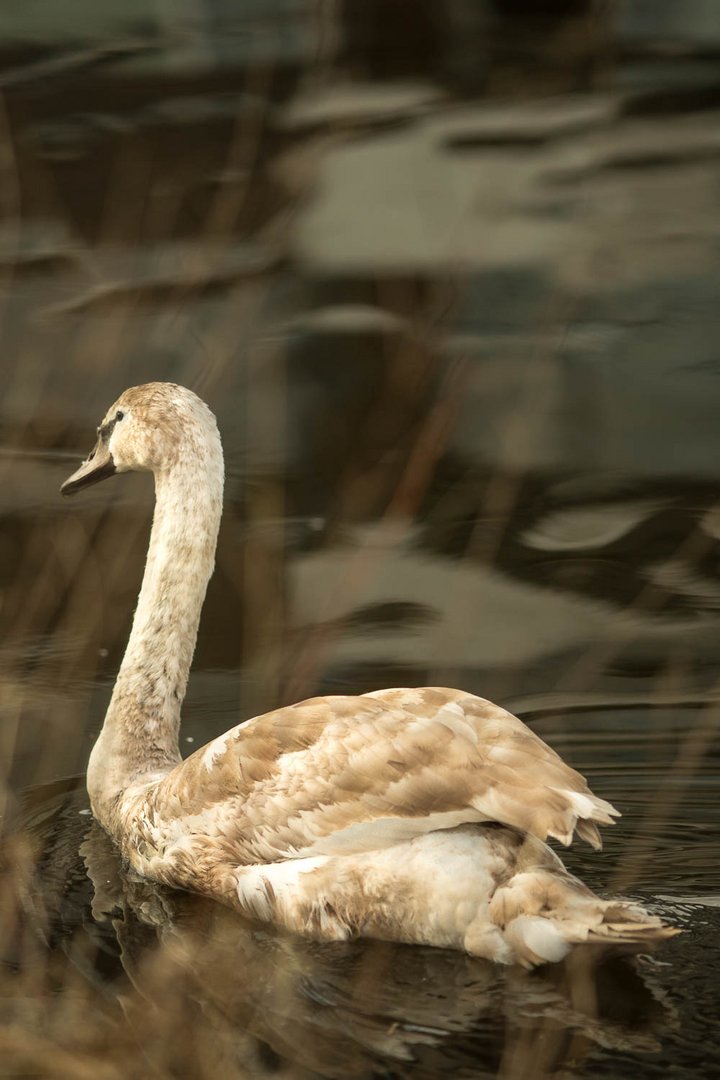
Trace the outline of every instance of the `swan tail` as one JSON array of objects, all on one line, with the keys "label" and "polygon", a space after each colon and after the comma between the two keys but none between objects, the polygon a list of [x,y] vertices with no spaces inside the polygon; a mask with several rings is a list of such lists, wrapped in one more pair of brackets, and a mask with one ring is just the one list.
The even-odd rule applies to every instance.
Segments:
[{"label": "swan tail", "polygon": [[[513,961],[527,968],[562,960],[573,947],[583,944],[618,952],[632,952],[643,951],[681,932],[650,913],[640,905],[630,901],[602,900],[580,882],[561,869],[539,869],[517,874],[504,886],[496,890],[490,905],[490,915],[500,929]],[[472,934],[466,940],[466,948],[472,953]]]}]

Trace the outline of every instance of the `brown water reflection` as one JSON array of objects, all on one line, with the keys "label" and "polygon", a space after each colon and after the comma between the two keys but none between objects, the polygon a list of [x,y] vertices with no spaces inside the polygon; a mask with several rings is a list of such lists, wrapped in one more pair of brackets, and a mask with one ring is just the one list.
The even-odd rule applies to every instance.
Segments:
[{"label": "brown water reflection", "polygon": [[651,961],[611,960],[596,968],[591,955],[578,952],[568,963],[532,973],[497,966],[449,952],[377,943],[319,945],[245,921],[212,903],[156,887],[123,870],[108,837],[87,817],[84,792],[66,786],[36,790],[26,798],[25,829],[41,839],[44,853],[35,905],[53,912],[45,940],[60,969],[80,968],[89,1005],[103,986],[107,1000],[123,1007],[111,1009],[112,1045],[122,1047],[126,1024],[142,1042],[147,1059],[159,1070],[183,1058],[188,1074],[209,1075],[211,1066],[229,1076],[267,1075],[289,1067],[289,1075],[370,1076],[389,1069],[392,1075],[432,1076],[454,1068],[474,1077],[553,1074],[557,1067],[579,1066],[603,1051],[658,1052],[660,1033],[676,1030],[679,1021],[664,984],[662,967]]},{"label": "brown water reflection", "polygon": [[[0,517],[0,698],[0,793],[40,863],[36,878],[23,878],[25,840],[13,841],[2,878],[6,928],[25,923],[24,936],[2,935],[3,961],[20,981],[2,1038],[54,1000],[81,1003],[128,1050],[118,1002],[138,1024],[165,976],[188,985],[192,1003],[180,1026],[209,1033],[192,1051],[198,1076],[217,1036],[222,1069],[266,1064],[328,1076],[356,1061],[359,1075],[522,1075],[526,1059],[543,1075],[639,1075],[712,1068],[717,1045],[712,971],[720,865],[718,793],[718,364],[719,18],[703,3],[610,5],[582,1],[437,4],[347,1],[316,6],[278,1],[100,8],[75,0],[59,16],[17,8],[0,43]],[[56,492],[108,404],[125,385],[160,378],[188,383],[217,410],[230,471],[216,573],[208,596],[182,734],[188,751],[243,718],[305,694],[417,683],[458,684],[517,710],[625,811],[602,856],[570,856],[590,885],[633,893],[692,928],[650,966],[613,968],[600,1011],[589,1008],[577,973],[520,977],[443,954],[365,946],[324,951],[210,918],[212,933],[194,909],[160,925],[126,883],[117,886],[118,925],[92,920],[89,879],[78,854],[87,823],[80,794],[64,797],[53,784],[82,770],[110,693],[142,571],[152,495],[143,478],[120,478],[69,507]],[[222,964],[218,983],[197,957],[198,934],[211,957],[243,956],[255,997]],[[154,1000],[155,1048],[178,1037],[178,1014]],[[65,1076],[80,1075],[83,1056],[64,1059]],[[61,1014],[48,1048],[63,1044]]]}]

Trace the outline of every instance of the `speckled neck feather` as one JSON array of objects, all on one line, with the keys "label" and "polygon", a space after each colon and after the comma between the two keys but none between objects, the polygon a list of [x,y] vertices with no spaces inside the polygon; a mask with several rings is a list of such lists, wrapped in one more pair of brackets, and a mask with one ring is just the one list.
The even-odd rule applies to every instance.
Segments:
[{"label": "speckled neck feather", "polygon": [[223,475],[222,448],[217,430],[200,431],[185,436],[172,465],[155,474],[156,503],[144,577],[128,643],[101,734],[93,750],[88,769],[88,787],[95,814],[103,821],[105,808],[131,783],[156,778],[171,769],[180,759],[178,739],[181,706],[184,698],[204,597],[213,568],[218,529],[222,511]]}]

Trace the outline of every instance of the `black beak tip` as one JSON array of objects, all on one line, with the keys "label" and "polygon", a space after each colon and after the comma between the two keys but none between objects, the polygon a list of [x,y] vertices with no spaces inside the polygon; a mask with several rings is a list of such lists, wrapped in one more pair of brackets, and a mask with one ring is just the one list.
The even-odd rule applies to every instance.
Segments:
[{"label": "black beak tip", "polygon": [[73,495],[78,491],[95,484],[115,474],[116,470],[112,455],[106,452],[100,458],[94,451],[75,473],[65,480],[60,489],[60,495],[69,496]]}]

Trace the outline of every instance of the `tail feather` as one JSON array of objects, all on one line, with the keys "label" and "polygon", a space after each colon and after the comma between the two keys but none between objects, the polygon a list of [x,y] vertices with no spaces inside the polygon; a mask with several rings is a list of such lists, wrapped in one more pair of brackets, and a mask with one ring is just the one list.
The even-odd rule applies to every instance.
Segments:
[{"label": "tail feather", "polygon": [[603,900],[563,870],[538,868],[514,875],[503,887],[497,890],[490,904],[490,915],[500,929],[515,961],[526,967],[561,960],[573,946],[584,944],[610,949],[635,951],[648,948],[681,932],[667,925],[639,905],[629,901]]},{"label": "tail feather", "polygon": [[635,903],[618,901],[597,901],[603,906],[602,921],[588,931],[588,941],[600,944],[650,944],[671,938],[682,932],[679,928],[669,926],[657,917],[652,915],[641,906]]}]

